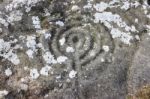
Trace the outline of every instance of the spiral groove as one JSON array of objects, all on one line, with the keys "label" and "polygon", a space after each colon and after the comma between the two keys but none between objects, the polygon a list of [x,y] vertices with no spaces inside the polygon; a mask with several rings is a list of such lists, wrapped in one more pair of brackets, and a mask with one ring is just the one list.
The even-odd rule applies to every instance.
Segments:
[{"label": "spiral groove", "polygon": [[[63,55],[67,56],[70,60],[76,61],[76,59],[77,59],[81,66],[85,66],[85,65],[89,64],[95,60],[99,57],[104,57],[109,54],[113,52],[114,48],[113,41],[111,37],[107,31],[106,31],[104,27],[100,26],[100,27],[87,26],[89,27],[83,26],[78,26],[69,28],[66,27],[57,31],[53,36],[51,39],[50,49],[55,56],[57,57]],[[105,52],[102,47],[104,45],[108,45],[110,50],[108,51],[110,52]],[[74,52],[66,52],[67,47],[70,47],[74,49]],[[65,39],[64,44],[60,44],[60,42],[59,42],[63,37],[64,41]]]}]

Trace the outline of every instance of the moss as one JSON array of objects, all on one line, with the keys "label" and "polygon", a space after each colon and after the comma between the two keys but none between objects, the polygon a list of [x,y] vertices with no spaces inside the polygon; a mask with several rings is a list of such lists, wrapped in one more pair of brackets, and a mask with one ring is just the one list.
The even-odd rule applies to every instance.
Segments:
[{"label": "moss", "polygon": [[41,15],[40,20],[41,22],[45,20],[47,18],[42,16]]},{"label": "moss", "polygon": [[128,95],[126,99],[133,99],[133,96],[129,95]]},{"label": "moss", "polygon": [[50,3],[51,5],[52,0],[47,0],[49,4]]},{"label": "moss", "polygon": [[40,20],[41,20],[41,24],[42,28],[47,29],[48,29],[50,25],[46,17],[41,17]]},{"label": "moss", "polygon": [[146,85],[148,86],[145,86],[138,90],[135,94],[136,95],[131,95],[133,96],[129,95],[128,94],[127,99],[150,99],[150,85]]},{"label": "moss", "polygon": [[150,99],[150,84],[149,86],[145,86],[136,93],[136,97],[139,99]]},{"label": "moss", "polygon": [[93,32],[93,38],[94,42],[96,42],[97,34],[97,32]]}]

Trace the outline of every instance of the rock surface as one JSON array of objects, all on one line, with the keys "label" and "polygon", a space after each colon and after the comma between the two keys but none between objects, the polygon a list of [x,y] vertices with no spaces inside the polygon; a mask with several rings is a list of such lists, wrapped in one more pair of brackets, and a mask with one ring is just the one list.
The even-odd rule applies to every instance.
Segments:
[{"label": "rock surface", "polygon": [[0,98],[5,99],[150,99],[150,52],[150,5],[149,0],[74,0],[0,0]]}]

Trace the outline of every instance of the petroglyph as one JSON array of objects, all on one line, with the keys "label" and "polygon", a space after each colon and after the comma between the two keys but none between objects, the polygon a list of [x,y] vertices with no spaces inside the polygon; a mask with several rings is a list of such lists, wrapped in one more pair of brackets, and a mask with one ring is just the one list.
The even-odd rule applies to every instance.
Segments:
[{"label": "petroglyph", "polygon": [[0,0],[0,98],[11,99],[125,99],[128,95],[133,94],[131,97],[135,95],[137,90],[143,86],[148,86],[149,82],[149,60],[148,47],[149,49],[150,21],[150,11],[149,0],[75,0]]}]

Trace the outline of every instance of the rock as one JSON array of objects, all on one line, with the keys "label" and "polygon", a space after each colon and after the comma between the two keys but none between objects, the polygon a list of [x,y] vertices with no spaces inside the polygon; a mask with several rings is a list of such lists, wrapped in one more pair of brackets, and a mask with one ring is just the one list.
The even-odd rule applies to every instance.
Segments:
[{"label": "rock", "polygon": [[150,65],[149,67],[150,61],[150,56],[149,52],[150,48],[149,44],[150,42],[150,37],[146,35],[144,35],[142,39],[143,39],[139,46],[139,47],[136,53],[135,54],[132,64],[130,68],[129,75],[129,89],[131,90],[129,90],[131,94],[134,94],[144,86],[145,86],[149,85],[150,79],[150,74],[149,76],[150,69]]},{"label": "rock", "polygon": [[125,0],[127,1],[113,0],[68,0],[0,0],[0,90],[6,90],[10,93],[3,95],[3,98],[10,99],[115,99],[138,98],[142,96],[148,97],[150,80],[149,71],[150,57],[149,50],[150,36],[149,38],[150,24],[150,13],[149,0]]}]

